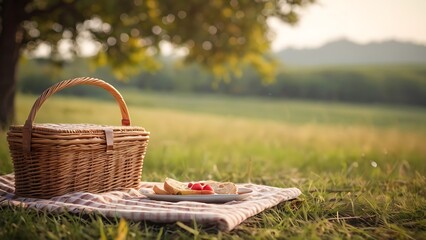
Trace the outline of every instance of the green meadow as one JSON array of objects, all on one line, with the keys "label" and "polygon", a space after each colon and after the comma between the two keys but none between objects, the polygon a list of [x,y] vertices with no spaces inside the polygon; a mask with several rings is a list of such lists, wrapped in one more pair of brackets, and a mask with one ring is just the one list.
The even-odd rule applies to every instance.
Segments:
[{"label": "green meadow", "polygon": [[[249,97],[148,92],[125,89],[120,90],[127,102],[133,125],[142,126],[152,133],[143,169],[142,181],[161,181],[166,177],[188,180],[212,178],[220,181],[251,182],[281,187],[298,187],[304,193],[299,199],[281,204],[249,219],[229,233],[217,232],[194,223],[185,227],[181,224],[158,225],[149,223],[119,222],[119,219],[102,219],[96,216],[53,215],[6,207],[0,208],[0,239],[89,239],[98,238],[115,239],[124,234],[130,239],[150,238],[203,239],[339,239],[343,238],[402,239],[426,239],[426,233],[426,109],[415,107],[380,105],[362,105],[322,102],[285,100]],[[119,124],[121,119],[119,108],[112,99],[93,99],[68,96],[55,96],[47,100],[36,116],[36,122],[73,123]],[[20,94],[17,99],[17,122],[23,124],[37,96]],[[13,172],[13,165],[9,156],[6,135],[3,131],[0,141],[0,174]]]}]

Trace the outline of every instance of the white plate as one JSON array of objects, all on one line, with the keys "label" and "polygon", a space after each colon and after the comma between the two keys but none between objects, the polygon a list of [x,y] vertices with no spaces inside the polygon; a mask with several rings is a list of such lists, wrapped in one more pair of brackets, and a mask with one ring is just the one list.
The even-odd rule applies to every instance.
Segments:
[{"label": "white plate", "polygon": [[247,194],[253,191],[247,188],[238,188],[238,194],[213,194],[191,195],[169,195],[149,194],[145,194],[148,198],[152,200],[163,201],[175,202],[184,201],[191,201],[207,203],[224,203],[232,201],[241,201],[245,199],[251,195]]}]

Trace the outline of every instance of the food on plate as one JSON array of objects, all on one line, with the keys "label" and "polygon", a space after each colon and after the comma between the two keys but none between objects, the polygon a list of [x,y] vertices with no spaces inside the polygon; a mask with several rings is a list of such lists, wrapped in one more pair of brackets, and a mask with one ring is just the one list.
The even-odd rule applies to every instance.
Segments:
[{"label": "food on plate", "polygon": [[188,183],[184,183],[167,177],[164,183],[164,190],[171,194],[178,195],[183,195],[204,194],[214,194],[214,192],[210,187],[210,191],[208,188],[204,189],[205,184],[199,183],[193,183],[192,185]]},{"label": "food on plate", "polygon": [[212,187],[215,193],[218,194],[237,194],[238,190],[235,184],[231,182],[219,182],[210,180],[208,181],[204,181],[204,183]]},{"label": "food on plate", "polygon": [[162,195],[185,195],[208,194],[237,194],[237,188],[235,184],[231,182],[219,182],[210,180],[208,181],[203,181],[184,183],[171,178],[166,178],[164,182],[163,186],[155,185],[152,190],[157,194]]}]

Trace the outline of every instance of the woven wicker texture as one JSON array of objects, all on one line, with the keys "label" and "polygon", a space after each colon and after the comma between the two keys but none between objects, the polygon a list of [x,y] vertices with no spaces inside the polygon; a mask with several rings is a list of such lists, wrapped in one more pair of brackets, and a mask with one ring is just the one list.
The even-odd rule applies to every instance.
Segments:
[{"label": "woven wicker texture", "polygon": [[[40,198],[49,198],[72,192],[81,191],[97,193],[120,189],[137,187],[140,181],[144,158],[150,134],[144,128],[131,126],[127,107],[120,93],[111,85],[101,80],[92,78],[78,78],[60,82],[44,91],[34,104],[29,114],[25,125],[10,126],[7,137],[15,171],[15,179],[16,195],[25,197]],[[102,87],[114,96],[121,110],[122,126],[112,126],[88,124],[34,124],[34,119],[38,110],[47,98],[62,89],[78,85],[91,85]]]}]

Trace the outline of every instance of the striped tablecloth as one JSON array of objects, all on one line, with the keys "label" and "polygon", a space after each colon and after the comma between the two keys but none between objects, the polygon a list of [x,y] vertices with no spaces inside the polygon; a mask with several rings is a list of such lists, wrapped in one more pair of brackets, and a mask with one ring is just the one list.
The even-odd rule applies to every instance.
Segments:
[{"label": "striped tablecloth", "polygon": [[22,198],[14,195],[14,174],[0,176],[0,205],[20,206],[32,209],[46,211],[53,213],[69,212],[74,213],[95,213],[100,214],[106,217],[121,217],[131,221],[149,221],[157,223],[170,223],[178,221],[189,223],[195,220],[198,223],[208,225],[215,225],[219,230],[226,231],[231,230],[246,219],[280,203],[284,201],[296,198],[302,193],[298,188],[278,188],[269,186],[252,184],[237,184],[238,187],[245,187],[253,190],[249,197],[242,201],[233,201],[222,204],[212,204],[186,201],[178,202],[170,202],[150,200],[142,193],[148,193],[152,192],[152,186],[160,183],[150,182],[141,182],[139,189],[129,189],[125,191],[113,191],[105,193],[97,194],[82,192],[72,193],[49,199]]}]

